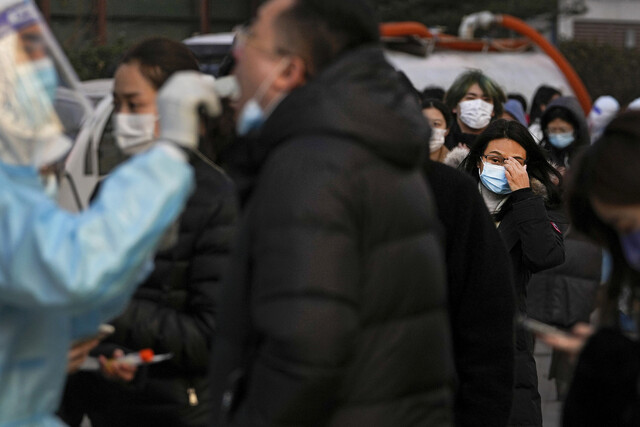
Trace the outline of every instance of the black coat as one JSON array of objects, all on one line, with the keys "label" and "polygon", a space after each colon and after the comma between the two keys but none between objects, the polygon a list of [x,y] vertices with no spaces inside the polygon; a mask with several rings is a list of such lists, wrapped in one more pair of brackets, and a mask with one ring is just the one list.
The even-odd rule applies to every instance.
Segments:
[{"label": "black coat", "polygon": [[451,426],[451,392],[452,372],[443,257],[433,201],[419,169],[430,131],[412,95],[407,92],[377,46],[348,53],[301,88],[290,93],[270,115],[257,140],[250,140],[227,160],[246,176],[255,174],[254,184],[244,188],[247,195],[238,252],[234,258],[232,275],[225,285],[212,362],[214,398],[223,405],[217,419],[226,418],[235,426]]},{"label": "black coat", "polygon": [[[154,271],[137,290],[123,314],[111,322],[115,327],[115,334],[104,341],[103,351],[110,354],[114,347],[136,350],[149,347],[156,353],[174,353],[171,360],[140,369],[134,382],[126,385],[106,380],[92,373],[81,373],[70,377],[65,398],[67,421],[71,423],[70,413],[74,411],[70,406],[89,414],[93,426],[199,426],[208,425],[212,409],[209,386],[208,370],[222,275],[227,266],[232,243],[234,239],[237,212],[236,193],[232,182],[223,171],[194,156],[192,163],[195,169],[196,187],[181,216],[177,242],[169,249],[156,254]],[[193,406],[195,396],[199,402]]]},{"label": "black coat", "polygon": [[473,146],[478,136],[477,134],[471,134],[462,132],[454,114],[454,119],[449,133],[445,139],[445,146],[450,150],[452,150],[460,144],[464,144],[470,148]]},{"label": "black coat", "polygon": [[455,363],[458,380],[454,413],[457,426],[486,427],[506,426],[511,409],[513,394],[514,364],[514,330],[515,300],[509,256],[473,179],[466,174],[439,163],[429,161],[425,164],[424,171],[435,198],[439,217],[445,229],[449,312],[452,328]]},{"label": "black coat", "polygon": [[582,350],[575,370],[573,380],[563,410],[563,427],[594,427],[607,426],[636,427],[640,425],[640,350],[640,343],[625,336],[617,328],[604,328],[592,335]]},{"label": "black coat", "polygon": [[[527,286],[532,274],[547,269],[560,265],[564,262],[564,247],[562,233],[556,224],[551,221],[548,215],[543,197],[534,194],[531,189],[527,188],[513,192],[501,210],[502,216],[498,229],[511,256],[518,313],[527,314]],[[516,363],[514,400],[509,425],[514,426],[542,426],[542,421],[540,396],[537,389],[537,374],[535,361],[533,357],[534,342],[533,335],[519,327],[516,333]]]},{"label": "black coat", "polygon": [[558,266],[533,275],[528,286],[527,307],[529,317],[563,328],[570,328],[579,321],[589,323],[591,313],[595,308],[597,290],[600,286],[602,262],[602,249],[574,230],[567,222],[566,217],[560,213],[554,216],[554,221],[563,232],[564,236],[565,256],[565,262]]}]

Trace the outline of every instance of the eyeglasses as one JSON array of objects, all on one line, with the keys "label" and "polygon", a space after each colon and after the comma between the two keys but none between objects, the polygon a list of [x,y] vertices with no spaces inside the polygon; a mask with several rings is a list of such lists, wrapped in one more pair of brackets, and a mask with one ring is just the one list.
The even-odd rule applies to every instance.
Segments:
[{"label": "eyeglasses", "polygon": [[279,57],[288,55],[291,53],[277,47],[275,51],[263,46],[258,42],[257,37],[250,27],[252,26],[244,26],[237,30],[233,46],[233,51],[242,50],[248,46],[263,54],[272,58],[279,58]]},{"label": "eyeglasses", "polygon": [[[494,154],[490,154],[488,155],[482,155],[481,157],[485,158],[490,164],[499,165],[499,166],[503,166],[506,159],[503,156]],[[511,157],[523,166],[527,163],[526,159],[524,159],[518,156],[514,157]]]},{"label": "eyeglasses", "polygon": [[563,127],[548,127],[546,130],[547,134],[556,134],[569,133],[573,132],[573,128]]}]

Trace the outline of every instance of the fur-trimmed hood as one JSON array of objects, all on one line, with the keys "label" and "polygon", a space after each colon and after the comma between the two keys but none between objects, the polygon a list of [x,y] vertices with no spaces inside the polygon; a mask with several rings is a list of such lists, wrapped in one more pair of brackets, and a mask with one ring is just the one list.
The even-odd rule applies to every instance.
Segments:
[{"label": "fur-trimmed hood", "polygon": [[443,163],[447,165],[457,169],[467,156],[469,152],[469,149],[462,147],[457,146],[453,148],[447,155],[444,160]]}]

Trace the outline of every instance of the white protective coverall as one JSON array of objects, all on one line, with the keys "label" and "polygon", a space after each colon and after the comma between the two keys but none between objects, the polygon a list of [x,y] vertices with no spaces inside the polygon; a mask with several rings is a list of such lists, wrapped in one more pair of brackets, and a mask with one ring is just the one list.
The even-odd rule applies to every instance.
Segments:
[{"label": "white protective coverall", "polygon": [[[193,172],[183,151],[174,144],[193,150],[197,145],[197,105],[208,104],[211,114],[220,108],[210,81],[203,90],[200,76],[192,72],[162,102],[159,95],[158,104],[167,125],[166,134],[154,147],[120,166],[105,180],[95,201],[88,210],[77,214],[64,211],[46,195],[38,169],[60,159],[72,145],[65,139],[52,100],[61,81],[49,53],[59,49],[45,25],[31,0],[0,0],[0,427],[29,426],[62,426],[54,414],[59,404],[66,374],[67,354],[73,339],[95,332],[100,322],[113,318],[124,308],[135,288],[151,270],[151,260],[164,231],[177,219],[194,185]],[[185,90],[185,80],[193,85]]]},{"label": "white protective coverall", "polygon": [[120,166],[105,182],[95,202],[89,210],[76,215],[62,210],[44,193],[38,173],[34,168],[9,166],[0,162],[0,426],[62,426],[53,415],[58,406],[66,375],[67,353],[73,338],[96,331],[100,322],[113,318],[124,308],[136,285],[150,272],[152,255],[164,231],[179,215],[193,185],[193,173],[187,162],[170,152],[171,148],[159,145]]}]

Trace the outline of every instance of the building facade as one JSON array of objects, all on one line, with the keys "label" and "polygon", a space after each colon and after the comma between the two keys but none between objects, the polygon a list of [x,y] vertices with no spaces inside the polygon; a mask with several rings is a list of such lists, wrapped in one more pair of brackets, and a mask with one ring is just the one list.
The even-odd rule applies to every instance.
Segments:
[{"label": "building facade", "polygon": [[[68,49],[89,44],[111,44],[119,40],[125,40],[128,44],[150,36],[161,35],[179,40],[204,32],[222,32],[229,31],[235,26],[247,20],[257,6],[258,0],[79,0],[35,0],[49,22],[51,29],[63,46]],[[203,19],[203,11],[209,16]]]},{"label": "building facade", "polygon": [[575,8],[577,3],[581,3],[579,6],[583,13],[575,15],[561,13],[558,22],[559,35],[561,39],[605,44],[620,48],[635,49],[640,49],[640,0],[585,0],[578,2],[574,0],[561,0],[560,9]]}]

